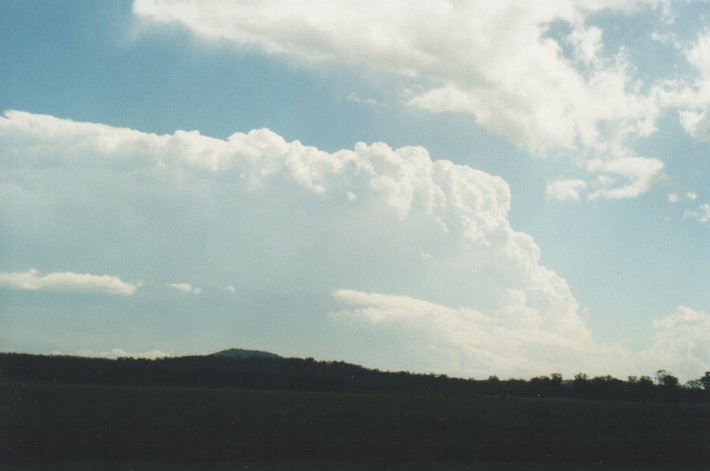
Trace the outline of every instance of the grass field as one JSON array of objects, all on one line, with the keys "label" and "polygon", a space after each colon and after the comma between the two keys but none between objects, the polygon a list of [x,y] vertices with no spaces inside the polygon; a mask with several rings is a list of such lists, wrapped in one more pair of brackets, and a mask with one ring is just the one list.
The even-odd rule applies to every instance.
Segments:
[{"label": "grass field", "polygon": [[293,462],[271,463],[187,463],[172,462],[154,463],[113,463],[100,461],[95,462],[61,463],[30,463],[16,464],[9,468],[12,471],[177,471],[344,471],[471,471],[667,471],[706,471],[710,468],[705,465],[672,465],[664,464],[658,465],[606,464],[543,463],[526,464],[518,463],[493,463],[489,462],[471,463],[444,463],[440,462],[420,463],[389,463],[385,464],[363,463],[313,463]]},{"label": "grass field", "polygon": [[[710,406],[699,404],[680,405],[538,399],[283,392],[218,389],[156,388],[5,382],[0,390],[0,442],[12,469],[59,469],[62,462],[70,469],[82,469],[82,463],[115,463],[115,469],[241,469],[235,463],[252,463],[248,469],[378,469],[372,463],[387,465],[387,469],[429,469],[425,463],[488,463],[485,468],[472,464],[450,464],[447,469],[538,469],[542,465],[584,470],[584,465],[614,464],[623,467],[607,469],[633,469],[633,464],[655,464],[661,469],[702,469],[710,460]],[[42,468],[42,463],[52,463],[51,468]],[[420,463],[416,468],[405,463]]]}]

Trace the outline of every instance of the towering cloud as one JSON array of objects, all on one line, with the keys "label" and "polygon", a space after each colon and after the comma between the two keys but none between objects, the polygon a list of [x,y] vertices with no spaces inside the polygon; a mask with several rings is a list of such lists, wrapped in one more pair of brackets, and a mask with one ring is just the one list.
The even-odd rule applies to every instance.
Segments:
[{"label": "towering cloud", "polygon": [[[508,217],[512,195],[503,179],[445,160],[432,160],[423,147],[391,148],[385,144],[357,144],[353,149],[329,153],[285,139],[266,129],[234,134],[224,141],[184,131],[160,135],[21,112],[7,112],[0,120],[0,166],[5,179],[0,189],[9,202],[1,208],[7,223],[0,232],[1,244],[26,263],[65,257],[82,266],[122,267],[136,277],[164,285],[176,279],[190,279],[233,303],[256,298],[263,313],[283,312],[304,324],[302,335],[318,325],[359,346],[349,359],[383,367],[442,370],[452,373],[522,375],[553,369],[569,373],[580,371],[623,373],[647,369],[643,356],[595,342],[581,317],[579,307],[565,280],[540,264],[540,250],[531,237],[510,227]],[[680,345],[685,331],[676,317],[656,324],[659,331],[673,327]],[[127,292],[132,288],[118,279],[89,279],[93,284],[110,281]],[[652,368],[665,367],[663,354],[657,349]],[[167,284],[175,289],[197,293],[191,284]],[[224,296],[223,286],[227,285],[240,296]],[[36,273],[28,274],[33,283],[47,282]],[[205,294],[192,299],[197,303],[211,298]],[[677,374],[697,374],[689,368]],[[658,345],[668,344],[660,333]],[[698,312],[692,320],[707,318]]]}]

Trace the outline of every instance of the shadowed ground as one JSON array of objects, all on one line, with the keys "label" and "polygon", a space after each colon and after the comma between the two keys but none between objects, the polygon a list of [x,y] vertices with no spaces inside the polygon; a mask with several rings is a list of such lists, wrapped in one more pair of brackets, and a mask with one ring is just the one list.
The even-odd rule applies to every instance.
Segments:
[{"label": "shadowed ground", "polygon": [[[640,464],[657,465],[659,469],[702,469],[710,460],[710,406],[703,404],[664,404],[517,398],[493,398],[423,395],[317,393],[312,392],[110,386],[4,382],[0,390],[0,412],[0,441],[7,463],[15,463],[10,469],[83,469],[96,469],[96,462],[103,469],[261,469],[589,469],[599,469],[599,463],[619,465],[605,469],[650,469]],[[235,465],[222,463],[273,463]],[[482,463],[486,465],[448,463]]]}]

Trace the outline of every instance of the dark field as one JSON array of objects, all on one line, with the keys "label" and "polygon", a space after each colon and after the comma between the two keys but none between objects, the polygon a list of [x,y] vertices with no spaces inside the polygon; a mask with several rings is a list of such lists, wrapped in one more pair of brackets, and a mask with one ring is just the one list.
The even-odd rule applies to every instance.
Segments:
[{"label": "dark field", "polygon": [[0,384],[0,449],[7,469],[136,469],[225,469],[502,469],[599,469],[599,463],[606,469],[706,469],[710,459],[710,407],[706,404],[677,404],[520,398],[500,398],[390,394],[365,394],[193,388],[82,385],[6,380]]},{"label": "dark field", "polygon": [[173,462],[155,463],[134,463],[81,462],[73,463],[22,464],[9,468],[14,471],[184,471],[322,471],[376,471],[380,470],[393,471],[556,471],[684,471],[708,470],[707,466],[697,465],[620,465],[592,464],[584,465],[567,463],[563,464],[547,463],[543,464],[497,463],[388,463],[384,464],[362,463],[308,463],[298,462],[266,463],[221,463],[217,464],[201,463],[177,463]]}]

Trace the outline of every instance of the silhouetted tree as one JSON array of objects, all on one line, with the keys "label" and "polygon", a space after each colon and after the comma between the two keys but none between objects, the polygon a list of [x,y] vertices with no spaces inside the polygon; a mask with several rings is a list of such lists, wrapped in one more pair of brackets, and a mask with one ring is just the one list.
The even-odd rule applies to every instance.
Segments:
[{"label": "silhouetted tree", "polygon": [[652,399],[654,390],[654,384],[650,377],[646,376],[642,376],[638,378],[634,376],[630,376],[628,379],[627,386],[629,390],[631,400],[642,402],[646,402]]},{"label": "silhouetted tree", "polygon": [[661,369],[656,372],[656,382],[660,389],[661,400],[675,402],[679,397],[679,379],[668,372],[668,371]]},{"label": "silhouetted tree", "polygon": [[709,392],[710,392],[710,371],[705,371],[704,376],[699,379],[702,384],[704,389]]},{"label": "silhouetted tree", "polygon": [[590,398],[590,391],[589,378],[587,374],[579,373],[574,376],[572,383],[572,390],[574,397],[583,398]]},{"label": "silhouetted tree", "polygon": [[591,379],[589,383],[590,397],[597,400],[622,400],[626,384],[622,381],[609,375],[604,376],[597,376]]},{"label": "silhouetted tree", "polygon": [[549,376],[543,376],[532,378],[530,381],[530,386],[532,391],[535,396],[544,397],[560,397],[564,396],[563,387],[563,379],[561,373],[554,373]]},{"label": "silhouetted tree", "polygon": [[678,378],[669,373],[668,371],[661,369],[656,372],[656,381],[658,385],[669,388],[675,388],[678,386],[679,382]]},{"label": "silhouetted tree", "polygon": [[450,378],[444,375],[377,371],[339,361],[324,362],[312,359],[247,357],[237,358],[202,356],[164,358],[153,360],[130,358],[106,359],[0,353],[0,378],[65,383],[183,387],[201,387],[341,392],[348,393],[356,392],[422,395],[480,395],[542,397],[573,397],[578,399],[687,402],[710,402],[710,371],[700,378],[680,386],[677,378],[664,369],[656,373],[656,384],[647,376],[629,377],[627,382],[608,376],[590,378],[585,374],[577,374],[573,380],[564,380],[560,373],[530,379],[501,379],[492,375],[486,380]]}]

